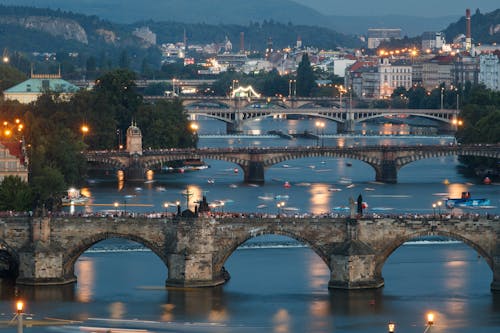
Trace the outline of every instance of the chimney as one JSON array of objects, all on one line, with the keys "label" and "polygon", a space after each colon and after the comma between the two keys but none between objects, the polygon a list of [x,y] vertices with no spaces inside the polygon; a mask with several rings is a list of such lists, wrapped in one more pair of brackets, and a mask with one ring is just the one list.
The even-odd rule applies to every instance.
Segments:
[{"label": "chimney", "polygon": [[240,53],[244,53],[245,52],[244,41],[244,32],[240,32]]},{"label": "chimney", "polygon": [[465,45],[466,51],[470,51],[472,45],[471,36],[471,21],[470,10],[468,7],[466,10],[466,36]]}]

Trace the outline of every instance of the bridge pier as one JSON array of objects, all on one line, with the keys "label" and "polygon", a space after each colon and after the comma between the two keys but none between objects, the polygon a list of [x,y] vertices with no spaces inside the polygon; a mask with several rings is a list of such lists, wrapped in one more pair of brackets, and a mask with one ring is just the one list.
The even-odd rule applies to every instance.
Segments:
[{"label": "bridge pier", "polygon": [[214,272],[214,267],[212,253],[204,253],[190,254],[186,253],[184,254],[172,254],[168,256],[169,269],[168,270],[168,278],[166,282],[166,286],[179,287],[188,287],[192,288],[205,287],[213,287],[223,284],[228,280],[224,271]]},{"label": "bridge pier", "polygon": [[349,120],[351,119],[347,120],[346,120],[342,123],[338,123],[337,126],[337,133],[340,134],[345,134],[354,133],[355,131],[355,124],[354,120]]},{"label": "bridge pier", "polygon": [[239,134],[243,132],[241,125],[242,124],[238,121],[233,122],[235,123],[229,123],[231,122],[226,123],[226,130],[227,134]]},{"label": "bridge pier", "polygon": [[500,254],[493,257],[493,268],[492,266],[493,274],[493,280],[491,284],[491,290],[495,292],[500,292]]},{"label": "bridge pier", "polygon": [[250,161],[249,165],[248,166],[243,168],[244,172],[244,181],[247,183],[263,183],[265,182],[264,173],[264,166],[263,162],[257,161]]},{"label": "bridge pier", "polygon": [[380,182],[389,183],[397,183],[397,173],[398,173],[395,161],[393,160],[383,160],[381,165],[377,168],[375,168],[376,172],[376,181]]},{"label": "bridge pier", "polygon": [[344,242],[338,244],[333,250],[330,256],[330,265],[331,275],[328,287],[331,289],[369,289],[383,287],[384,281],[379,271],[377,271],[377,261],[375,251],[365,243],[358,239],[358,231],[359,227],[357,219],[348,219],[346,222],[346,234],[348,239]]},{"label": "bridge pier", "polygon": [[26,285],[61,285],[76,282],[76,277],[72,274],[65,274],[63,256],[66,250],[62,248],[57,244],[51,243],[50,238],[50,218],[35,218],[31,220],[31,233],[32,243],[20,249],[19,254],[19,274],[16,281],[17,284]]}]

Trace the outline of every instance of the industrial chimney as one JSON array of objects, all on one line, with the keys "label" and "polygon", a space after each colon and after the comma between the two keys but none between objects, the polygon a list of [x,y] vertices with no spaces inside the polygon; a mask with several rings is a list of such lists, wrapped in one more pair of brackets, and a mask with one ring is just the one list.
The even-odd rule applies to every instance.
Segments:
[{"label": "industrial chimney", "polygon": [[240,32],[240,53],[245,53],[244,38],[244,32]]},{"label": "industrial chimney", "polygon": [[466,36],[465,45],[466,51],[470,51],[471,49],[472,44],[471,33],[471,22],[470,9],[467,8],[466,11]]}]

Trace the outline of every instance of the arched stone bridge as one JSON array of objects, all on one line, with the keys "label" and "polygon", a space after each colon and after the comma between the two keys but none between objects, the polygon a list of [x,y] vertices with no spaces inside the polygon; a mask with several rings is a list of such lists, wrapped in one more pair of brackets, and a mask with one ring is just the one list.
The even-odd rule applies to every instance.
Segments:
[{"label": "arched stone bridge", "polygon": [[488,157],[500,159],[500,145],[477,144],[479,145],[435,145],[403,146],[376,146],[354,147],[282,147],[260,148],[217,148],[185,149],[145,150],[142,155],[135,155],[131,156],[122,151],[89,151],[85,153],[88,162],[107,165],[113,168],[127,171],[127,178],[131,180],[142,180],[147,170],[157,168],[166,163],[173,160],[202,159],[211,159],[227,161],[236,164],[242,168],[245,182],[260,183],[265,181],[264,174],[266,169],[274,165],[285,161],[302,158],[315,157],[347,158],[363,161],[374,168],[376,181],[396,184],[398,171],[407,164],[423,159],[455,155]]},{"label": "arched stone bridge", "polygon": [[288,236],[310,247],[325,263],[331,271],[329,287],[347,289],[377,288],[383,285],[382,269],[388,257],[405,242],[416,237],[431,235],[447,236],[463,242],[478,252],[493,271],[492,290],[500,291],[500,224],[498,220],[483,219],[454,219],[448,220],[397,218],[363,219],[336,218],[230,218],[160,219],[103,217],[70,217],[26,218],[4,218],[0,220],[0,251],[3,267],[8,267],[11,274],[16,275],[18,284],[39,285],[51,285],[73,283],[77,278],[74,271],[75,263],[82,253],[98,242],[110,238],[122,238],[132,240],[142,244],[158,256],[168,269],[167,286],[203,287],[220,285],[226,281],[224,264],[234,251],[247,240],[257,236],[269,234]]}]

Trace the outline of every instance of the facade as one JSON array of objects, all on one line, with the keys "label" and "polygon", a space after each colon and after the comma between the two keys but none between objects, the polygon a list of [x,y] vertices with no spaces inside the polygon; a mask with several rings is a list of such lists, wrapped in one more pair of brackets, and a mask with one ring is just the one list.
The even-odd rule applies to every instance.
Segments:
[{"label": "facade", "polygon": [[28,104],[37,100],[43,93],[50,92],[58,93],[61,98],[68,100],[80,89],[78,87],[62,79],[60,74],[35,74],[31,73],[31,78],[19,84],[4,91],[4,96],[5,100],[16,100],[24,104]]},{"label": "facade", "polygon": [[500,53],[496,54],[492,53],[480,55],[479,59],[479,83],[483,84],[489,89],[496,91],[500,91]]},{"label": "facade", "polygon": [[27,161],[24,156],[25,155],[23,149],[22,142],[16,141],[10,142],[4,142],[0,143],[0,182],[7,176],[16,176],[20,177],[24,181],[28,181],[28,172]]},{"label": "facade", "polygon": [[379,89],[379,98],[383,98],[390,97],[393,91],[398,87],[405,87],[406,89],[410,89],[412,85],[412,68],[411,63],[405,60],[395,60],[391,61],[391,59],[384,57],[385,58],[380,58],[378,66],[379,80],[380,84]]},{"label": "facade", "polygon": [[447,86],[449,86],[454,83],[453,74],[453,70],[454,66],[453,61],[453,57],[449,56],[437,56],[433,58],[422,63],[422,86],[427,90],[431,90],[437,87],[443,83]]},{"label": "facade", "polygon": [[445,38],[445,34],[442,32],[424,32],[422,36],[422,50],[432,50],[441,49],[442,47],[446,42]]},{"label": "facade", "polygon": [[463,87],[467,82],[474,84],[478,84],[479,72],[479,57],[473,57],[467,54],[458,54],[454,61],[453,74],[453,78],[454,84],[459,85],[460,83]]},{"label": "facade", "polygon": [[389,41],[392,39],[401,39],[401,29],[397,28],[398,29],[376,28],[369,28],[368,31],[368,49],[374,49],[378,47],[382,41]]}]

